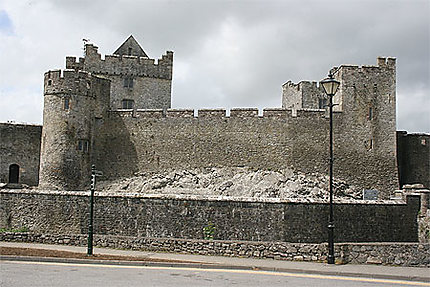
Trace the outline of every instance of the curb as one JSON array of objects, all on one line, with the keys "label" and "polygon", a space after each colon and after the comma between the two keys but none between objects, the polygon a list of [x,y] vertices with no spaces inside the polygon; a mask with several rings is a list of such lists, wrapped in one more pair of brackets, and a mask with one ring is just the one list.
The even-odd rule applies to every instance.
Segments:
[{"label": "curb", "polygon": [[49,257],[20,256],[0,255],[0,261],[38,262],[55,263],[85,264],[104,265],[135,266],[163,267],[194,268],[220,270],[226,269],[229,270],[246,270],[263,271],[280,272],[302,274],[308,274],[325,275],[351,277],[378,279],[385,279],[409,281],[430,283],[430,277],[391,275],[361,273],[334,271],[326,271],[286,268],[277,268],[253,266],[225,265],[214,263],[182,262],[184,263],[166,262],[134,261],[112,260],[86,259],[65,258]]}]

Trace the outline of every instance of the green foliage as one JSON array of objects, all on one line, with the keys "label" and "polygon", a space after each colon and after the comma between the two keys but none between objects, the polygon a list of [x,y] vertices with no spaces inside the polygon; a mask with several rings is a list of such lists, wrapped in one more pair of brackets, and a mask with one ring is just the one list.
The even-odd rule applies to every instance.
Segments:
[{"label": "green foliage", "polygon": [[29,228],[24,226],[25,227],[23,227],[16,229],[4,228],[0,228],[0,233],[4,233],[8,232],[17,233],[29,232]]},{"label": "green foliage", "polygon": [[216,229],[215,225],[211,222],[209,222],[208,225],[203,228],[204,239],[207,240],[213,240],[214,238],[214,234]]}]

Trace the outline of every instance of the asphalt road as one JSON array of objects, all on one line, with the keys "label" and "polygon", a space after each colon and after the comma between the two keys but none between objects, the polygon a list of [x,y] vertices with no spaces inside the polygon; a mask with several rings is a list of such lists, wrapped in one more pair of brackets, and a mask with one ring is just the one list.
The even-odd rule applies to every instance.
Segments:
[{"label": "asphalt road", "polygon": [[94,287],[125,286],[155,286],[159,287],[168,286],[244,286],[248,287],[257,286],[275,287],[280,286],[328,286],[332,287],[339,286],[430,286],[430,283],[413,282],[394,280],[334,276],[310,274],[224,269],[202,269],[192,268],[131,266],[109,265],[81,264],[37,262],[3,261],[0,264],[0,286],[5,287],[46,286],[90,286]]}]

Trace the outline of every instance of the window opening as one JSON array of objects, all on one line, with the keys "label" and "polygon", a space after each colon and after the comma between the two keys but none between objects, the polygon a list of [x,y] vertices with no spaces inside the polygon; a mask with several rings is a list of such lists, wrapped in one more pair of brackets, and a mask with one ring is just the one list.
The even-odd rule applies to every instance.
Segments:
[{"label": "window opening", "polygon": [[325,98],[319,98],[319,109],[324,109],[327,105],[327,99]]},{"label": "window opening", "polygon": [[15,164],[11,164],[9,167],[9,183],[18,183],[19,181],[19,165]]},{"label": "window opening", "polygon": [[64,110],[69,110],[70,108],[70,98],[66,97],[65,99],[64,97],[64,104],[63,106]]},{"label": "window opening", "polygon": [[82,140],[78,140],[77,147],[78,150],[87,153],[89,152],[89,142],[88,140],[80,139]]},{"label": "window opening", "polygon": [[51,86],[52,84],[52,80],[48,80],[48,86]]},{"label": "window opening", "polygon": [[128,55],[131,56],[132,50],[132,49],[130,46],[128,49]]},{"label": "window opening", "polygon": [[125,109],[133,109],[134,107],[134,100],[128,99],[123,99],[122,102],[122,108]]},{"label": "window opening", "polygon": [[133,88],[133,78],[129,77],[125,77],[127,78],[124,78],[124,87],[129,88]]},{"label": "window opening", "polygon": [[372,120],[373,118],[373,111],[372,107],[369,107],[368,114],[368,120]]}]

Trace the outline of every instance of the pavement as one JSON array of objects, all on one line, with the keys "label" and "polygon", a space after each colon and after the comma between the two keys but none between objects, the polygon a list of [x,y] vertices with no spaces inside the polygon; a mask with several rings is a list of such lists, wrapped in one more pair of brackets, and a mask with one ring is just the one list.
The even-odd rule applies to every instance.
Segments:
[{"label": "pavement", "polygon": [[[110,261],[85,259],[30,257],[13,256],[5,255],[0,256],[0,260],[17,260],[74,263],[85,262],[83,263],[138,265],[143,265],[198,268],[229,269],[274,271],[296,273],[316,274],[342,276],[387,279],[391,279],[426,282],[430,282],[430,268],[412,267],[401,267],[377,265],[356,265],[352,264],[338,265],[331,265],[324,263],[262,259],[213,256],[172,253],[142,251],[122,250],[103,248],[94,248],[94,254],[142,257],[153,259],[159,259],[181,261],[181,263],[164,262],[120,261]],[[12,242],[0,242],[0,247],[15,247],[37,249],[43,249],[74,252],[82,253],[86,254],[87,250],[86,247]]]}]

